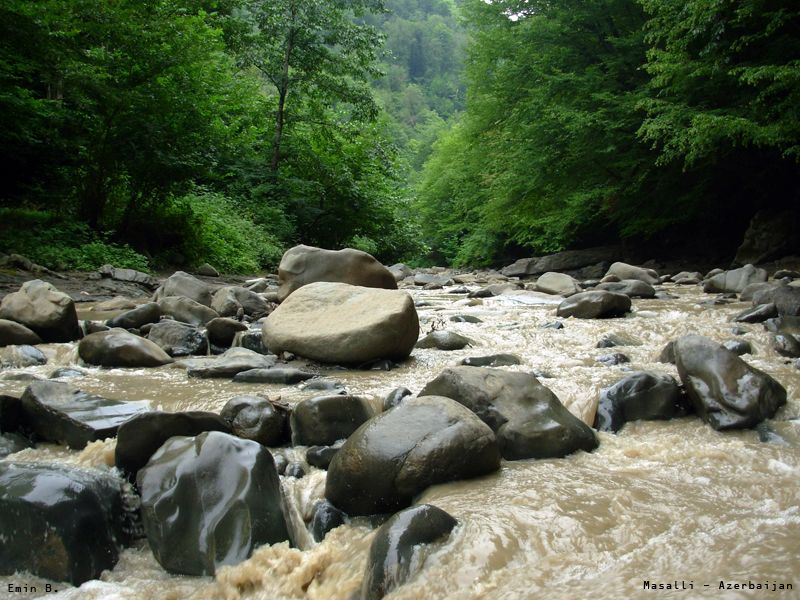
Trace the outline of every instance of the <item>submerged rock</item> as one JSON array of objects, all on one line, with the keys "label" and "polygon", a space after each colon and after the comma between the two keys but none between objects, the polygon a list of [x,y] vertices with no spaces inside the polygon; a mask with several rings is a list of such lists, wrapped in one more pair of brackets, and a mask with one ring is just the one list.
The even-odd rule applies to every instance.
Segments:
[{"label": "submerged rock", "polygon": [[331,530],[332,530],[348,521],[346,514],[338,509],[325,499],[321,499],[315,504],[313,510],[313,514],[310,526],[311,533],[314,541],[321,542]]},{"label": "submerged rock", "polygon": [[281,303],[291,294],[301,287],[316,282],[335,282],[371,288],[397,289],[397,284],[393,273],[368,253],[349,248],[334,251],[303,245],[299,245],[290,249],[283,255],[278,269],[279,283],[278,299]]},{"label": "submerged rock", "polygon": [[199,359],[197,363],[188,363],[187,373],[189,377],[206,378],[232,378],[239,373],[256,369],[267,369],[275,366],[275,357],[263,355],[244,348],[231,348],[218,357],[209,359]]},{"label": "submerged rock", "polygon": [[262,368],[239,372],[234,376],[233,380],[238,383],[254,383],[285,384],[290,385],[300,383],[315,377],[315,374],[294,368],[288,368],[273,367],[269,368]]},{"label": "submerged rock", "polygon": [[142,517],[149,544],[158,562],[170,573],[193,575],[214,575],[221,566],[238,564],[249,557],[257,546],[289,540],[278,475],[272,456],[263,445],[219,432],[207,432],[194,437],[171,437],[139,472],[137,480],[142,499]]},{"label": "submerged rock", "polygon": [[596,430],[618,432],[628,421],[643,420],[665,420],[684,416],[692,411],[688,401],[681,393],[677,382],[672,376],[641,371],[631,374],[609,387],[602,390],[594,424]]},{"label": "submerged rock", "polygon": [[443,396],[453,399],[473,412],[495,432],[502,456],[508,460],[562,457],[578,450],[592,451],[598,446],[593,430],[567,410],[551,390],[544,386],[533,375],[488,368],[459,366],[446,369],[424,387],[418,397]]},{"label": "submerged rock", "polygon": [[406,401],[391,410],[368,421],[349,437],[330,464],[326,484],[325,497],[349,515],[367,515],[391,512],[410,505],[415,496],[431,485],[479,476],[496,471],[500,465],[500,454],[494,434],[489,427],[467,408],[448,398],[430,396]]},{"label": "submerged rock", "polygon": [[773,417],[777,410],[786,403],[787,390],[774,379],[765,373],[749,365],[735,354],[710,339],[690,334],[675,341],[675,357],[679,375],[698,414],[714,428],[718,430],[753,427],[765,419]]},{"label": "submerged rock", "polygon": [[22,420],[26,428],[44,440],[64,444],[74,449],[82,449],[90,442],[116,436],[118,428],[126,421],[136,415],[149,410],[149,403],[145,401],[128,402],[108,399],[75,389],[66,383],[51,381],[39,381],[30,384],[21,398]]},{"label": "submerged rock", "polygon": [[44,342],[67,342],[80,339],[81,334],[74,302],[68,295],[61,292],[52,285],[38,279],[24,283],[18,292],[14,292],[5,296],[0,303],[0,319],[9,320],[23,325],[34,333]]},{"label": "submerged rock", "polygon": [[604,318],[623,317],[631,308],[631,299],[627,295],[601,290],[593,290],[576,294],[564,300],[558,307],[556,316],[564,318],[571,317],[591,319],[596,318]]},{"label": "submerged rock", "polygon": [[34,447],[30,439],[18,433],[0,433],[0,459],[3,459],[10,455],[28,448]]},{"label": "submerged rock", "polygon": [[27,345],[19,345],[17,346],[8,346],[0,350],[0,367],[15,368],[23,368],[47,364],[47,358],[42,351],[33,346]]},{"label": "submerged rock", "polygon": [[377,415],[377,410],[369,400],[362,397],[347,395],[329,395],[316,397],[300,401],[294,408],[291,414],[290,420],[292,435],[292,444],[297,445],[331,445],[337,441],[348,437],[365,422]]},{"label": "submerged rock", "polygon": [[496,367],[517,365],[521,364],[521,360],[517,355],[502,353],[485,356],[473,357],[468,357],[462,360],[461,364],[466,366],[485,367]]},{"label": "submerged rock", "polygon": [[424,504],[406,509],[396,514],[380,527],[372,542],[361,592],[361,600],[379,600],[414,577],[424,567],[424,557],[437,545],[442,545],[457,524],[457,520],[441,509],[428,504]]},{"label": "submerged rock", "polygon": [[65,581],[77,586],[91,579],[98,579],[103,571],[115,567],[122,547],[131,541],[131,514],[127,512],[122,489],[123,482],[109,473],[59,465],[4,462],[0,463],[0,540],[0,574],[9,575],[23,571],[54,581]]},{"label": "submerged rock", "polygon": [[140,337],[120,328],[91,334],[82,339],[78,346],[79,357],[88,364],[109,367],[155,367],[170,363],[174,360],[156,344],[150,340]]},{"label": "submerged rock", "polygon": [[150,459],[157,450],[170,438],[176,436],[194,436],[207,431],[218,431],[229,433],[230,429],[227,422],[220,416],[210,412],[196,411],[169,413],[158,411],[151,411],[138,414],[127,420],[119,427],[115,449],[115,466],[135,480],[137,473]]},{"label": "submerged rock", "polygon": [[264,344],[275,353],[287,351],[321,362],[345,364],[358,364],[378,359],[404,360],[410,354],[419,334],[419,322],[412,299],[406,292],[353,286],[342,283],[318,282],[303,286],[286,299],[263,323]]}]

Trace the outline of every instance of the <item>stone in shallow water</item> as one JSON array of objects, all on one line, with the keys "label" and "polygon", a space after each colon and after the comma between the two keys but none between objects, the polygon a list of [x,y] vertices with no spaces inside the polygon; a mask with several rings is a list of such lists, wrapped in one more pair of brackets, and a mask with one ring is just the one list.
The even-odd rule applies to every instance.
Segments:
[{"label": "stone in shallow water", "polygon": [[118,559],[120,547],[130,542],[133,518],[126,508],[122,481],[106,472],[58,465],[0,462],[0,545],[0,574],[10,575],[17,571],[25,571],[53,581],[65,581],[75,585],[100,577],[102,571],[113,568]]},{"label": "stone in shallow water", "polygon": [[11,345],[36,345],[42,343],[41,338],[26,326],[16,322],[4,319],[0,319],[0,347]]},{"label": "stone in shallow water", "polygon": [[274,403],[263,397],[248,395],[242,395],[230,399],[222,409],[220,415],[231,427],[235,435],[244,439],[252,440],[267,446],[277,446],[287,441],[290,436],[288,421],[288,415],[289,409],[279,404]]},{"label": "stone in shallow water", "polygon": [[272,367],[255,369],[239,372],[233,377],[233,381],[239,383],[254,383],[285,384],[289,385],[296,384],[314,377],[314,373],[303,371],[299,369],[291,368]]},{"label": "stone in shallow water", "polygon": [[292,435],[292,444],[297,445],[330,445],[338,440],[347,438],[365,422],[375,416],[377,412],[374,406],[366,398],[349,395],[326,395],[303,400],[297,404],[291,414],[290,420]]},{"label": "stone in shallow water", "polygon": [[33,447],[33,443],[29,439],[22,435],[17,433],[0,433],[0,459],[4,458],[11,454],[13,454],[22,450]]},{"label": "stone in shallow water", "polygon": [[311,521],[310,528],[313,539],[317,542],[321,542],[331,530],[347,522],[347,515],[323,498],[315,504],[313,516]]},{"label": "stone in shallow water", "polygon": [[598,445],[593,430],[567,410],[551,390],[544,386],[533,375],[489,368],[460,366],[446,369],[424,387],[418,397],[443,396],[453,399],[473,412],[494,431],[503,457],[509,460],[562,457],[578,450],[592,451]]},{"label": "stone in shallow water", "polygon": [[81,334],[74,302],[68,295],[61,292],[49,283],[39,280],[32,280],[23,284],[18,292],[11,293],[4,297],[0,303],[0,318],[20,323],[36,334],[45,342],[67,342],[79,339]]},{"label": "stone in shallow water", "polygon": [[631,374],[608,388],[602,389],[595,420],[594,427],[599,431],[619,431],[628,421],[643,420],[665,420],[684,416],[692,411],[687,398],[681,394],[678,384],[671,376],[642,371]]},{"label": "stone in shallow water", "polygon": [[79,344],[78,349],[79,355],[87,364],[109,367],[154,367],[171,363],[173,359],[157,345],[150,340],[140,337],[120,328],[110,329],[110,330],[91,334],[83,338]]},{"label": "stone in shallow water", "polygon": [[0,367],[17,368],[23,368],[47,364],[47,357],[39,349],[34,346],[26,345],[4,347],[0,351]]},{"label": "stone in shallow water", "polygon": [[502,353],[500,354],[496,354],[477,357],[468,357],[462,360],[461,364],[466,366],[487,367],[495,367],[517,365],[521,364],[521,359],[517,356],[513,354],[508,354]]},{"label": "stone in shallow water", "polygon": [[330,464],[326,481],[325,497],[336,506],[350,515],[367,515],[391,512],[410,505],[414,497],[431,485],[488,474],[500,468],[500,454],[493,431],[467,408],[448,398],[429,396],[403,402],[395,408],[368,421],[349,437]]},{"label": "stone in shallow water", "polygon": [[433,348],[445,351],[459,350],[473,343],[470,339],[457,333],[449,331],[435,331],[420,339],[416,344],[416,348],[427,349]]},{"label": "stone in shallow water", "polygon": [[624,316],[631,308],[631,299],[627,295],[600,290],[577,293],[565,300],[558,306],[557,316],[564,318],[571,317],[591,319],[596,318],[611,318]]},{"label": "stone in shallow water", "polygon": [[255,369],[267,369],[275,366],[275,357],[263,355],[253,351],[236,347],[228,350],[218,357],[210,359],[197,359],[193,362],[183,361],[188,367],[187,373],[189,377],[208,378],[232,378],[239,373]]},{"label": "stone in shallow water", "polygon": [[157,561],[170,573],[192,575],[213,575],[221,566],[238,564],[249,557],[256,546],[289,540],[283,509],[283,502],[278,475],[272,455],[262,444],[218,432],[207,432],[194,437],[174,437],[169,439],[139,472],[137,479],[142,499],[142,516],[148,541]]},{"label": "stone in shallow water", "polygon": [[135,480],[136,475],[158,449],[172,436],[194,436],[206,431],[221,431],[229,434],[230,428],[225,420],[219,415],[210,412],[196,411],[169,413],[158,411],[150,411],[135,415],[123,423],[118,430],[115,451],[115,466],[130,476],[131,480]]},{"label": "stone in shallow water", "polygon": [[423,567],[425,555],[444,542],[457,524],[456,519],[438,507],[426,504],[406,509],[396,514],[380,527],[372,542],[361,592],[361,600],[379,600],[415,576]]},{"label": "stone in shallow water", "polygon": [[74,449],[82,449],[90,442],[116,436],[119,427],[127,420],[136,415],[149,410],[149,403],[145,401],[128,402],[108,399],[76,389],[65,383],[53,381],[38,381],[28,386],[21,399],[22,413],[21,417],[25,427],[44,440],[65,444]]},{"label": "stone in shallow water", "polygon": [[165,319],[151,327],[147,334],[147,338],[156,344],[172,357],[179,357],[197,354],[206,355],[209,346],[207,337],[198,327],[170,319]]},{"label": "stone in shallow water", "polygon": [[786,403],[787,391],[777,381],[765,373],[749,365],[735,354],[710,339],[695,335],[689,335],[676,340],[674,348],[678,373],[698,414],[714,428],[718,430],[753,427],[765,419],[773,417],[777,410]]}]

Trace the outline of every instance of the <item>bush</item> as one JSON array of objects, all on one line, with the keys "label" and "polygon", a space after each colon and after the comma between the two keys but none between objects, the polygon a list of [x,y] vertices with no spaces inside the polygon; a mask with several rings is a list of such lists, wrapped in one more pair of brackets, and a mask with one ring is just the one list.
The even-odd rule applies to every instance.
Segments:
[{"label": "bush", "polygon": [[18,253],[41,265],[54,270],[68,270],[93,271],[106,264],[148,272],[150,268],[147,258],[126,245],[113,243],[91,230],[86,224],[68,220],[54,213],[27,209],[0,209],[0,250],[7,253]]}]

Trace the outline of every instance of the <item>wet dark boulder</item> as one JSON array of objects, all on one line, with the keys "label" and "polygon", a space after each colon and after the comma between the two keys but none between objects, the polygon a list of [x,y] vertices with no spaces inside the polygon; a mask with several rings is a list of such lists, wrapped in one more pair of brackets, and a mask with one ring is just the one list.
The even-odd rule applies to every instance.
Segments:
[{"label": "wet dark boulder", "polygon": [[42,339],[35,333],[27,327],[19,323],[5,319],[0,319],[0,347],[14,345],[35,345],[43,343]]},{"label": "wet dark boulder", "polygon": [[21,324],[33,332],[44,342],[67,342],[80,339],[82,333],[79,326],[74,302],[68,295],[57,290],[52,284],[39,280],[32,280],[23,284],[18,292],[11,293],[5,296],[0,303],[0,319],[13,321]]},{"label": "wet dark boulder", "polygon": [[118,560],[120,549],[131,541],[131,524],[133,519],[126,502],[122,480],[106,472],[58,465],[4,462],[0,463],[0,540],[0,574],[9,575],[23,571],[54,581],[65,581],[77,586],[90,579],[98,579],[103,571],[114,567]]},{"label": "wet dark boulder", "polygon": [[562,457],[579,450],[592,451],[598,444],[593,430],[567,410],[551,390],[541,384],[533,375],[488,368],[480,368],[458,366],[446,369],[424,387],[418,397],[443,396],[453,399],[473,412],[495,432],[502,456],[508,460]]},{"label": "wet dark boulder", "polygon": [[355,286],[343,283],[317,282],[305,285],[294,292],[265,320],[262,330],[265,344],[273,353],[289,352],[321,362],[340,364],[359,364],[378,359],[403,360],[409,356],[419,335],[419,321],[412,299],[406,292]]},{"label": "wet dark boulder", "polygon": [[691,407],[687,398],[682,395],[677,381],[669,375],[640,371],[627,376],[613,385],[602,390],[595,418],[594,427],[599,431],[607,431],[618,432],[628,421],[645,420],[666,420],[685,416],[691,412]]},{"label": "wet dark boulder", "polygon": [[192,575],[213,575],[220,566],[237,564],[248,558],[256,547],[288,540],[289,536],[283,509],[283,501],[278,474],[271,453],[261,444],[219,432],[206,432],[194,437],[171,437],[139,472],[137,480],[142,500],[142,518],[149,545],[159,563],[170,573]]},{"label": "wet dark boulder", "polygon": [[723,343],[723,347],[740,356],[746,354],[753,354],[752,346],[749,341],[743,340],[729,340]]},{"label": "wet dark boulder", "polygon": [[212,412],[196,411],[170,413],[158,411],[151,411],[138,414],[127,420],[118,428],[115,452],[115,466],[134,480],[138,472],[167,440],[174,436],[194,436],[207,431],[218,431],[230,433],[231,429],[226,421],[220,416]]},{"label": "wet dark boulder", "polygon": [[264,342],[260,326],[249,329],[238,336],[238,341],[235,341],[235,344],[240,347],[265,355],[271,354]]},{"label": "wet dark boulder", "polygon": [[521,365],[521,360],[518,356],[513,354],[502,353],[492,355],[464,358],[460,363],[465,366],[484,367],[496,367],[517,365]]},{"label": "wet dark boulder", "polygon": [[275,366],[275,357],[263,355],[244,348],[231,348],[216,358],[198,359],[194,362],[188,362],[187,372],[189,377],[206,378],[232,378],[239,373],[255,369],[266,369]]},{"label": "wet dark boulder", "polygon": [[310,525],[311,534],[314,540],[319,543],[326,537],[327,533],[348,521],[346,514],[332,505],[329,501],[323,499],[314,504],[313,510],[313,514]]},{"label": "wet dark boulder", "polygon": [[121,328],[110,329],[110,330],[91,334],[82,339],[78,346],[78,352],[81,359],[88,364],[109,367],[157,367],[174,361],[165,351],[152,341],[133,334]]},{"label": "wet dark boulder", "polygon": [[110,328],[137,329],[148,323],[157,323],[161,316],[161,309],[157,303],[153,302],[149,302],[121,314],[106,321],[106,325]]},{"label": "wet dark boulder", "polygon": [[241,331],[247,331],[249,326],[237,320],[225,317],[220,317],[211,320],[206,324],[207,334],[210,342],[215,345],[220,347],[227,348],[231,346],[237,333]]},{"label": "wet dark boulder", "polygon": [[230,399],[221,410],[220,415],[229,425],[236,436],[254,441],[266,446],[277,446],[281,445],[289,440],[288,416],[290,410],[280,404],[274,403],[264,397],[249,395],[242,395]]},{"label": "wet dark boulder", "polygon": [[571,317],[589,319],[623,317],[631,308],[631,299],[627,295],[601,290],[594,290],[578,293],[564,300],[557,308],[557,316],[564,318]]},{"label": "wet dark boulder", "polygon": [[189,298],[173,296],[167,296],[159,299],[158,304],[163,314],[172,318],[178,321],[197,326],[204,326],[212,320],[219,317],[218,313],[204,304],[199,303]]},{"label": "wet dark boulder", "polygon": [[34,446],[30,439],[19,433],[0,433],[0,460],[12,454]]},{"label": "wet dark boulder", "polygon": [[240,286],[225,286],[216,291],[212,299],[211,308],[217,312],[221,317],[234,317],[238,315],[245,315],[255,320],[267,315],[270,311],[270,305],[266,300],[256,293],[250,290]]},{"label": "wet dark boulder", "polygon": [[310,446],[306,452],[306,461],[309,465],[320,469],[327,470],[333,458],[339,450],[339,447],[331,446]]},{"label": "wet dark boulder", "polygon": [[306,380],[301,388],[305,391],[319,391],[344,395],[347,393],[345,386],[339,381],[325,378],[316,377]]},{"label": "wet dark boulder", "polygon": [[428,504],[424,504],[406,509],[396,514],[380,527],[372,541],[361,591],[361,600],[379,600],[414,577],[424,566],[425,557],[444,543],[457,524],[457,520],[440,508]]},{"label": "wet dark boulder", "polygon": [[642,280],[622,280],[618,282],[608,282],[598,284],[595,289],[624,294],[632,298],[654,298],[656,293],[654,287]]},{"label": "wet dark boulder", "polygon": [[207,336],[196,326],[169,319],[165,319],[151,326],[146,337],[172,357],[180,357],[192,355],[206,355],[209,347]]},{"label": "wet dark boulder", "polygon": [[83,449],[89,442],[115,437],[120,426],[131,417],[149,410],[149,403],[145,401],[122,401],[109,399],[78,390],[65,383],[47,380],[31,383],[26,389],[21,399],[21,421],[24,428],[44,440],[64,444],[74,449]]},{"label": "wet dark boulder", "polygon": [[278,269],[279,283],[278,299],[281,303],[291,294],[301,287],[316,282],[338,282],[362,287],[392,289],[397,289],[397,283],[391,271],[369,254],[358,250],[347,248],[336,251],[301,245],[289,249],[283,256]]},{"label": "wet dark boulder", "polygon": [[800,357],[800,336],[787,333],[786,334],[778,333],[773,336],[773,348],[782,356],[792,358],[796,358]]},{"label": "wet dark boulder", "polygon": [[446,351],[460,350],[469,345],[473,344],[472,340],[455,332],[438,330],[432,332],[421,339],[416,343],[415,347],[423,349],[436,349]]},{"label": "wet dark boulder", "polygon": [[210,285],[183,271],[177,271],[164,281],[164,282],[156,291],[153,299],[160,304],[161,299],[168,297],[184,297],[207,307],[211,307],[212,297],[215,287]]},{"label": "wet dark boulder", "polygon": [[234,376],[233,381],[239,383],[257,383],[278,384],[293,385],[313,378],[316,374],[299,369],[286,367],[272,367],[268,368],[254,369],[238,373]]},{"label": "wet dark boulder", "polygon": [[290,418],[293,445],[331,445],[337,441],[348,437],[365,422],[375,416],[378,411],[368,399],[362,397],[349,395],[326,395],[303,400],[296,404]]},{"label": "wet dark boulder", "polygon": [[350,515],[366,515],[392,512],[410,505],[414,497],[431,485],[480,476],[496,471],[500,465],[500,453],[493,431],[467,408],[448,398],[430,396],[406,401],[391,410],[368,421],[352,434],[340,449],[329,466],[325,494],[326,498],[338,508]]},{"label": "wet dark boulder", "polygon": [[658,358],[658,362],[669,364],[675,364],[675,341],[673,340],[666,344],[659,354]]},{"label": "wet dark boulder", "polygon": [[473,315],[456,315],[452,316],[448,319],[452,322],[463,322],[477,324],[484,322],[480,318]]},{"label": "wet dark boulder", "polygon": [[735,354],[710,339],[690,334],[675,341],[675,355],[679,376],[698,414],[714,428],[718,430],[753,427],[765,419],[773,417],[777,410],[786,403],[787,391],[774,378],[749,365]]},{"label": "wet dark boulder", "polygon": [[51,372],[48,377],[50,379],[62,379],[83,377],[87,375],[88,371],[87,370],[75,367],[60,367]]},{"label": "wet dark boulder", "polygon": [[800,316],[800,288],[786,285],[779,285],[772,288],[761,291],[754,295],[753,300],[754,305],[770,303],[774,304],[779,316]]}]

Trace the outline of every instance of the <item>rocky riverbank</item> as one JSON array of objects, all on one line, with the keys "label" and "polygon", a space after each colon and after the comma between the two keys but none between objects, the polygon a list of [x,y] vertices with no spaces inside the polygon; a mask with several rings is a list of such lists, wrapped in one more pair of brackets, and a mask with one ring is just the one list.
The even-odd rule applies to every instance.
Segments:
[{"label": "rocky riverbank", "polygon": [[[293,577],[312,576],[300,588],[343,598],[358,588],[371,599],[398,587],[397,594],[442,575],[443,547],[466,558],[481,545],[480,523],[504,528],[503,507],[515,519],[531,510],[502,493],[497,507],[469,499],[488,484],[527,494],[525,480],[546,470],[541,486],[561,480],[561,469],[580,479],[593,468],[633,491],[658,463],[676,458],[665,448],[645,449],[662,435],[687,437],[708,455],[688,470],[706,478],[718,448],[743,464],[747,478],[762,481],[764,465],[778,480],[800,470],[796,425],[800,372],[795,365],[800,291],[790,270],[771,272],[754,267],[708,273],[659,271],[615,262],[588,280],[552,270],[529,278],[493,272],[413,271],[397,265],[389,269],[396,291],[352,285],[363,268],[345,269],[300,308],[297,324],[281,337],[280,355],[271,354],[271,320],[292,321],[292,303],[274,305],[288,276],[230,283],[174,273],[151,295],[143,282],[125,281],[144,293],[106,305],[80,303],[73,316],[81,331],[72,342],[50,337],[74,333],[67,298],[41,284],[27,284],[22,297],[4,301],[2,317],[39,337],[41,343],[6,346],[2,353],[0,429],[29,447],[4,459],[0,482],[18,491],[4,499],[15,516],[5,536],[32,538],[25,523],[53,520],[20,501],[45,480],[53,498],[94,515],[94,523],[106,523],[94,563],[41,561],[35,548],[16,547],[12,566],[52,580],[70,581],[89,594],[99,576],[117,593],[114,582],[132,576],[130,561],[147,574],[135,593],[146,594],[157,579],[151,560],[162,573],[204,575],[199,594],[259,597],[280,588],[279,597],[294,597]],[[494,579],[513,564],[530,561],[507,547],[510,559],[472,574],[450,565],[467,580],[464,597],[479,597],[483,588],[510,591],[517,584]],[[89,480],[82,467],[75,474],[87,491],[73,498],[64,491],[75,461],[96,468],[114,464],[123,478],[109,497],[106,479]],[[54,524],[50,534],[63,542],[67,556],[85,556],[90,539],[67,523]],[[785,517],[792,504],[784,494],[757,491],[790,530],[798,525]],[[547,541],[538,550],[512,535],[513,543],[543,559],[561,557],[565,552]],[[384,343],[410,330],[418,346],[399,353]],[[579,516],[574,526],[591,532],[591,520],[610,518],[605,508]],[[527,537],[559,530],[556,522],[521,525]],[[392,320],[410,309],[402,302],[390,310],[392,294],[413,298],[414,319]],[[333,309],[318,325],[302,312],[330,301]],[[280,569],[257,577],[251,569],[266,560]],[[626,543],[622,537],[607,559],[619,565]],[[769,576],[786,574],[786,563],[774,557]],[[644,515],[620,521],[630,536]],[[394,512],[386,526],[396,533],[375,533],[374,526]],[[371,353],[340,354],[341,346],[367,348]],[[688,509],[692,520],[721,509]],[[52,312],[51,327],[30,315]],[[721,494],[733,484],[709,477]],[[41,470],[56,457],[59,464],[45,478]],[[182,591],[181,579],[168,579],[167,587]],[[583,540],[599,543],[610,529]],[[388,538],[408,545],[387,550]],[[657,500],[675,507],[671,493]],[[8,576],[39,582],[30,574]],[[317,560],[317,576],[306,570]]]}]

